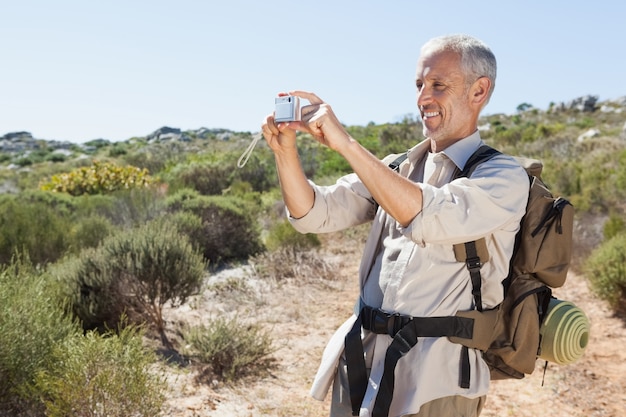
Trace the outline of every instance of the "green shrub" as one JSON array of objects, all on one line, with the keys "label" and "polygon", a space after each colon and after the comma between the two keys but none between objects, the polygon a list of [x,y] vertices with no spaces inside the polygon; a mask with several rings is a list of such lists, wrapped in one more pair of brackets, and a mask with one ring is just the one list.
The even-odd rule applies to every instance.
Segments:
[{"label": "green shrub", "polygon": [[128,230],[106,238],[98,248],[84,250],[77,256],[69,258],[54,269],[54,274],[65,282],[66,291],[71,301],[72,311],[81,321],[85,329],[102,329],[106,327],[114,328],[118,323],[122,314],[127,313],[133,322],[146,320],[155,325],[158,330],[163,330],[164,324],[162,313],[163,307],[168,301],[175,306],[186,301],[188,297],[199,290],[206,266],[200,253],[194,250],[188,239],[180,234],[172,222],[157,220],[135,229]]},{"label": "green shrub", "polygon": [[319,155],[319,159],[315,164],[311,162],[307,165],[316,167],[315,171],[306,176],[315,178],[332,176],[337,177],[352,172],[352,168],[345,158],[335,151],[329,148],[321,148],[316,151]]},{"label": "green shrub", "polygon": [[25,190],[16,197],[24,204],[44,204],[51,208],[53,208],[56,213],[65,217],[69,217],[76,212],[76,198],[66,194],[53,193],[36,190]]},{"label": "green shrub", "polygon": [[232,173],[234,172],[234,166],[230,166],[219,161],[212,162],[196,162],[180,164],[173,169],[170,173],[171,178],[170,183],[174,189],[187,188],[193,189],[204,195],[219,195],[230,185]]},{"label": "green shrub", "polygon": [[128,149],[128,153],[123,156],[124,161],[129,165],[138,167],[147,170],[155,175],[165,169],[166,166],[175,164],[186,159],[186,154],[184,145],[177,142],[153,143],[149,144],[141,143],[142,139],[134,139],[139,146],[135,150]]},{"label": "green shrub", "polygon": [[67,156],[61,153],[55,152],[49,154],[45,157],[45,161],[48,161],[54,163],[59,163],[64,162],[67,160]]},{"label": "green shrub", "polygon": [[93,417],[97,416],[118,417],[152,417],[159,416],[165,399],[166,385],[165,378],[153,371],[156,355],[142,346],[141,333],[129,325],[116,334],[111,331],[104,335],[92,332],[70,338],[54,349],[54,363],[47,369],[37,374],[36,385],[46,409],[46,416],[55,417]]},{"label": "green shrub", "polygon": [[9,263],[13,255],[19,253],[26,254],[34,264],[45,264],[58,260],[68,248],[69,242],[68,232],[71,228],[71,218],[57,207],[53,206],[46,202],[28,199],[26,196],[0,195],[0,223],[2,227],[0,231],[0,263],[5,264]]},{"label": "green shrub", "polygon": [[203,325],[190,328],[184,331],[183,336],[185,341],[189,344],[191,356],[209,367],[205,373],[208,378],[215,376],[227,382],[231,382],[245,377],[268,373],[274,360],[269,356],[273,352],[271,335],[257,324],[246,324],[235,318],[217,318],[209,321],[208,325]]},{"label": "green shrub", "polygon": [[[274,187],[278,186],[278,178],[276,172],[276,166],[274,160],[273,155],[269,149],[257,147],[243,168],[237,168],[233,165],[231,168],[233,172],[230,188],[238,182],[248,183],[254,191],[260,192],[269,191]],[[236,162],[239,156],[234,156],[232,160]]]},{"label": "green shrub", "polygon": [[524,121],[520,115],[515,115],[510,119],[515,123],[510,126],[504,126],[501,122],[495,123],[493,132],[485,133],[484,137],[492,139],[497,143],[505,145],[519,145],[531,143],[551,137],[563,131],[566,126],[560,123],[553,123],[549,124],[533,122],[526,120]]},{"label": "green shrub", "polygon": [[[380,143],[381,153],[377,153],[380,157],[392,153],[397,153],[405,151],[424,139],[421,122],[408,115],[403,118],[402,122],[392,124],[388,124],[381,126],[377,136]],[[376,148],[372,146],[367,146],[371,151],[375,152]],[[359,142],[368,143],[366,140],[359,138]]]},{"label": "green shrub", "polygon": [[623,217],[614,213],[609,216],[609,218],[604,225],[603,230],[604,239],[608,240],[616,236],[621,233],[626,232],[626,224]]},{"label": "green shrub", "polygon": [[11,264],[0,269],[0,415],[26,416],[39,409],[40,405],[39,401],[33,393],[31,384],[36,374],[45,367],[55,363],[52,353],[53,348],[72,335],[79,333],[79,328],[65,313],[60,301],[58,289],[53,280],[33,267],[28,261],[14,260]]},{"label": "green shrub", "polygon": [[199,155],[191,155],[188,159],[174,166],[163,175],[164,180],[168,182],[171,190],[176,191],[186,188],[195,190],[204,195],[220,195],[226,192],[236,183],[248,183],[253,191],[267,191],[278,184],[273,156],[267,147],[258,144],[244,167],[240,168],[236,165],[242,152],[225,151],[219,154],[212,153]]},{"label": "green shrub", "polygon": [[168,219],[176,228],[180,233],[188,237],[190,242],[194,248],[202,252],[202,243],[204,239],[202,225],[202,219],[195,214],[185,211],[176,211],[178,212],[168,213],[163,216],[164,219]]},{"label": "green shrub", "polygon": [[194,234],[194,239],[205,257],[212,264],[218,264],[235,260],[244,260],[262,250],[262,246],[257,218],[259,209],[242,198],[230,196],[203,196],[184,190],[168,199],[168,209],[173,212],[181,211],[191,213],[200,218],[203,223],[199,232]]},{"label": "green shrub", "polygon": [[[116,216],[115,212],[116,210],[116,197],[110,194],[108,195],[86,195],[71,197],[75,204],[77,215],[83,217],[95,216],[104,217],[112,221],[112,223],[117,223],[113,221]],[[67,195],[60,193],[52,193],[48,192],[47,194],[56,195]]]},{"label": "green shrub", "polygon": [[120,143],[115,143],[114,145],[110,147],[109,152],[109,156],[112,157],[117,157],[125,155],[128,153],[127,148],[124,144]]},{"label": "green shrub", "polygon": [[605,242],[599,247],[595,249],[585,263],[585,275],[590,281],[592,290],[601,298],[609,302],[612,308],[617,311],[622,311],[626,310],[626,233],[622,233]]},{"label": "green shrub", "polygon": [[188,239],[179,233],[176,227],[169,221],[160,219],[151,222],[133,232],[121,234],[105,242],[103,249],[127,281],[126,294],[140,306],[141,311],[147,313],[150,320],[161,331],[164,326],[162,312],[163,306],[168,302],[175,306],[184,303],[188,297],[198,292],[204,276],[205,264],[200,253],[194,250]]},{"label": "green shrub", "polygon": [[577,119],[573,124],[581,129],[587,129],[592,127],[596,125],[596,121],[593,118],[589,117],[584,117]]},{"label": "green shrub", "polygon": [[114,201],[111,207],[113,210],[106,215],[116,225],[131,227],[144,224],[162,215],[166,208],[165,203],[165,199],[163,190],[152,187],[147,188],[140,188],[128,190],[121,190],[112,194]]},{"label": "green shrub", "polygon": [[95,248],[107,237],[114,233],[114,227],[108,219],[100,216],[94,216],[79,219],[73,227],[70,239],[69,249],[74,253],[77,253],[86,248]]},{"label": "green shrub", "polygon": [[76,196],[86,194],[106,194],[119,190],[146,187],[152,184],[153,180],[148,174],[147,170],[131,166],[121,167],[111,163],[105,162],[93,161],[92,165],[88,167],[80,167],[68,173],[53,175],[49,182],[40,184],[40,188],[45,191],[61,192]]},{"label": "green shrub", "polygon": [[128,312],[128,302],[123,296],[123,279],[102,248],[88,248],[81,251],[78,255],[68,257],[61,262],[51,266],[50,270],[52,275],[61,282],[72,313],[78,319],[85,330],[95,329],[104,330],[108,328],[115,328],[124,314],[132,314],[133,312]]},{"label": "green shrub", "polygon": [[626,190],[621,189],[617,186],[619,182],[619,174],[623,175],[624,167],[619,164],[614,153],[605,152],[607,153],[594,153],[585,158],[580,164],[580,185],[581,183],[580,196],[589,206],[588,210],[599,213],[606,212],[612,207],[620,207],[626,196]]},{"label": "green shrub", "polygon": [[14,162],[14,164],[19,166],[20,167],[27,167],[32,165],[37,162],[36,158],[33,157],[29,155],[30,156],[24,156],[17,158]]},{"label": "green shrub", "polygon": [[583,208],[581,207],[589,203],[576,200],[576,196],[580,194],[582,186],[581,180],[583,169],[577,162],[566,159],[543,159],[544,168],[542,172],[542,177],[554,192],[567,196],[571,199],[577,201],[571,201],[578,210]]},{"label": "green shrub", "polygon": [[[77,216],[83,217],[96,216],[106,218],[115,226],[132,227],[143,224],[163,214],[165,207],[164,189],[152,187],[146,188],[139,188],[128,190],[120,190],[110,194],[104,195],[84,195],[75,197],[71,197],[75,202]],[[47,193],[57,195],[59,193]]]},{"label": "green shrub", "polygon": [[287,220],[283,220],[274,225],[270,230],[266,238],[266,248],[271,251],[280,249],[281,248],[292,248],[300,250],[310,249],[319,247],[321,244],[317,235],[312,233],[304,234],[297,232]]}]

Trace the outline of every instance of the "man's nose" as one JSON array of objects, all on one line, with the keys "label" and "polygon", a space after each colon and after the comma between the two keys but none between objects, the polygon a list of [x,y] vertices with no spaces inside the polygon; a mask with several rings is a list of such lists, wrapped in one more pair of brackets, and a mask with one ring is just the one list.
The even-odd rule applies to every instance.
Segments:
[{"label": "man's nose", "polygon": [[420,107],[428,104],[432,101],[432,97],[431,92],[426,86],[423,86],[422,88],[417,91],[417,103],[418,107]]}]

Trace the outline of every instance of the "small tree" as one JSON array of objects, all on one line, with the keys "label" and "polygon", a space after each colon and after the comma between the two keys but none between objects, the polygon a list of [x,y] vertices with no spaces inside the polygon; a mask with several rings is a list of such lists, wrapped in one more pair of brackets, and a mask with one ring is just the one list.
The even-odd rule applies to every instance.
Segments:
[{"label": "small tree", "polygon": [[162,312],[164,306],[168,301],[175,305],[185,302],[188,297],[199,290],[206,267],[202,255],[194,249],[186,236],[180,234],[170,220],[155,220],[141,227],[122,232],[106,238],[98,248],[83,250],[78,257],[68,259],[55,269],[55,275],[66,281],[74,313],[82,320],[84,329],[115,327],[122,313],[126,312],[133,322],[143,317],[153,324],[163,335],[164,323]]},{"label": "small tree", "polygon": [[122,234],[106,242],[103,249],[114,263],[118,277],[125,285],[120,290],[125,298],[138,307],[161,332],[164,328],[162,309],[167,302],[177,305],[184,303],[188,297],[198,292],[203,278],[206,265],[201,254],[194,250],[188,239],[179,233],[176,227],[168,220],[160,219],[151,222],[130,233]]}]

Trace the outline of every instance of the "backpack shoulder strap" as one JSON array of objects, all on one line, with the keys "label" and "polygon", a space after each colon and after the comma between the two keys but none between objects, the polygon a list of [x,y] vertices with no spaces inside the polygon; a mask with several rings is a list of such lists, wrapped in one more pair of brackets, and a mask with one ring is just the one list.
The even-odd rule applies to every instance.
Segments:
[{"label": "backpack shoulder strap", "polygon": [[[485,250],[479,250],[478,241],[465,242],[465,244],[455,245],[455,253],[463,253],[466,259],[458,259],[464,261],[470,274],[475,307],[478,311],[482,311],[481,278],[480,269],[482,265],[488,258],[488,253],[484,244],[484,239],[480,239],[480,247]],[[470,177],[478,165],[489,160],[495,156],[501,154],[499,151],[487,145],[481,145],[470,157],[462,170],[457,169],[453,177],[454,178]]]},{"label": "backpack shoulder strap", "polygon": [[[473,153],[467,161],[463,170],[457,169],[453,178],[470,177],[476,167],[482,163],[501,153],[501,152],[487,145],[482,145]],[[401,154],[388,165],[393,171],[398,171],[400,166],[408,157],[408,153],[406,152]]]},{"label": "backpack shoulder strap", "polygon": [[476,167],[482,163],[487,161],[499,154],[502,154],[498,150],[487,145],[481,145],[470,157],[462,170],[457,169],[453,178],[460,178],[465,177],[469,178],[472,174]]},{"label": "backpack shoulder strap", "polygon": [[399,168],[402,162],[406,160],[408,157],[408,153],[406,152],[397,157],[396,159],[389,164],[389,168],[397,172],[399,171]]}]

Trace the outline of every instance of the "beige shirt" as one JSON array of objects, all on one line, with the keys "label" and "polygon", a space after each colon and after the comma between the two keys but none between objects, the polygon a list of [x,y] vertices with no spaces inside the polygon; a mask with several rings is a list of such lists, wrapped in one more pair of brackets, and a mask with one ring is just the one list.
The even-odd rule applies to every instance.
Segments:
[{"label": "beige shirt", "polygon": [[[458,310],[470,310],[474,307],[469,273],[463,262],[456,262],[452,245],[485,237],[491,259],[481,268],[483,308],[491,308],[500,303],[503,297],[501,282],[508,274],[508,263],[513,250],[515,236],[527,202],[529,185],[527,173],[509,156],[499,155],[477,167],[471,178],[460,178],[450,182],[454,166],[444,170],[440,186],[421,183],[423,179],[424,156],[429,150],[429,141],[424,141],[409,151],[407,161],[400,166],[400,174],[420,182],[423,192],[423,209],[407,227],[403,227],[375,205],[371,195],[355,174],[344,176],[333,186],[315,188],[315,203],[310,212],[300,219],[290,219],[295,228],[301,232],[320,233],[339,230],[369,221],[373,221],[362,259],[359,275],[361,296],[366,303],[389,312],[421,317],[454,315]],[[462,395],[471,398],[487,394],[489,385],[489,371],[479,351],[470,350],[471,379],[469,389],[459,388],[459,361],[461,345],[449,342],[447,338],[420,338],[418,343],[398,362],[395,373],[395,388],[389,416],[418,413],[420,405],[434,399],[452,395]],[[376,398],[377,388],[383,374],[385,353],[392,339],[387,335],[376,335],[366,331],[363,336],[367,365],[371,368],[369,384],[362,405],[361,416],[369,416]],[[328,344],[311,390],[312,397],[323,400],[332,382],[339,358],[343,352],[344,336],[357,318],[353,315],[336,332]],[[477,132],[445,149],[448,162],[463,168],[470,155],[483,144]],[[395,156],[389,156],[384,162],[391,162]]]}]

